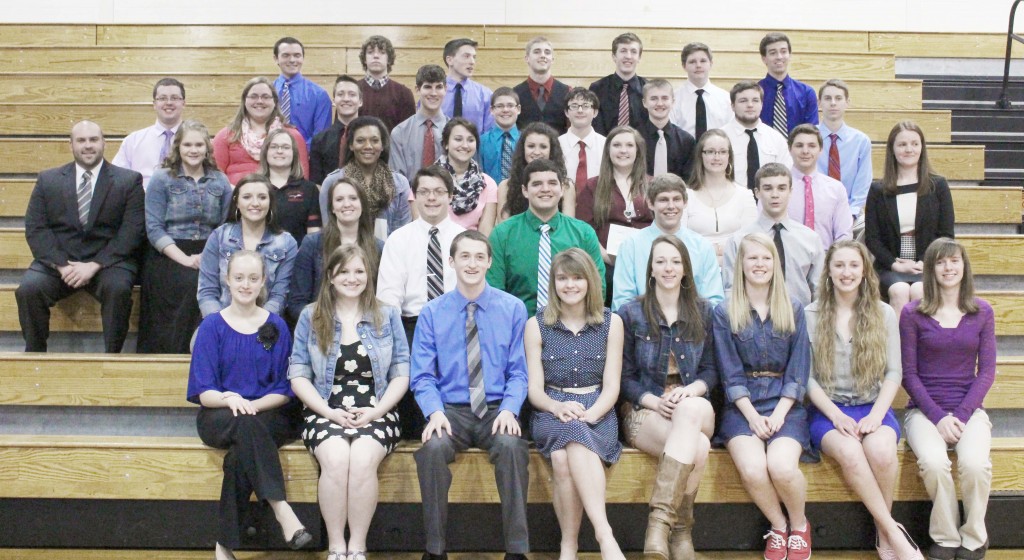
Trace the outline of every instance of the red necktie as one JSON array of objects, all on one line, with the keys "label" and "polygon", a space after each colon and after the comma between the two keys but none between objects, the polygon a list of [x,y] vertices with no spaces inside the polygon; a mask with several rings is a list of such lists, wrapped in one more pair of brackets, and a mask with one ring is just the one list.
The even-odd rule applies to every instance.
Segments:
[{"label": "red necktie", "polygon": [[812,229],[815,229],[814,210],[814,202],[812,184],[812,178],[808,175],[804,175],[803,180],[805,187],[804,198],[805,206],[804,225]]},{"label": "red necktie", "polygon": [[628,82],[623,82],[619,101],[617,125],[622,126],[629,125],[630,121],[630,109],[628,95]]},{"label": "red necktie", "polygon": [[583,188],[588,178],[587,166],[586,145],[583,140],[578,141],[579,147],[579,157],[578,155],[579,162],[576,171],[576,189],[578,190]]},{"label": "red necktie", "polygon": [[828,136],[832,142],[829,150],[828,163],[828,175],[837,180],[841,180],[841,172],[839,151],[837,146],[838,134],[833,133]]},{"label": "red necktie", "polygon": [[434,137],[432,132],[433,124],[432,120],[425,120],[425,132],[423,142],[423,149],[421,167],[427,167],[431,165],[435,162],[436,158],[434,142]]}]

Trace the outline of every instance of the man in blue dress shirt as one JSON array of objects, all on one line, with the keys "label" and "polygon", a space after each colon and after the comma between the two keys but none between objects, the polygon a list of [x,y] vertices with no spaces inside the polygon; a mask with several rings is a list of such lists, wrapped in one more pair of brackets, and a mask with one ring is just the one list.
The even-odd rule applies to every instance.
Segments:
[{"label": "man in blue dress shirt", "polygon": [[424,560],[446,559],[448,493],[452,480],[450,465],[458,453],[472,446],[488,451],[491,463],[495,465],[495,477],[500,498],[507,560],[525,559],[529,548],[526,516],[529,451],[517,418],[527,395],[527,375],[523,336],[527,317],[525,305],[517,298],[487,285],[486,274],[492,262],[491,246],[485,235],[470,229],[457,235],[452,241],[449,261],[457,276],[456,289],[431,300],[421,309],[413,341],[411,365],[411,384],[417,403],[428,421],[422,436],[423,445],[415,454],[424,514],[426,545]]},{"label": "man in blue dress shirt", "polygon": [[304,60],[304,47],[300,41],[292,37],[283,37],[274,44],[274,60],[280,69],[282,74],[273,82],[278,95],[280,109],[290,123],[296,126],[306,142],[308,150],[315,135],[331,126],[332,99],[323,88],[302,76],[301,71]]},{"label": "man in blue dress shirt", "polygon": [[448,69],[446,81],[446,94],[441,110],[448,119],[461,116],[475,123],[481,135],[494,126],[494,120],[489,109],[493,93],[490,89],[471,79],[475,69],[478,43],[472,39],[462,38],[449,41],[444,48],[444,61]]},{"label": "man in blue dress shirt", "polygon": [[[798,125],[808,123],[818,125],[817,95],[812,87],[789,76],[788,71],[791,55],[791,46],[789,38],[784,33],[773,32],[764,36],[759,45],[760,54],[768,72],[759,83],[763,90],[763,103],[761,119],[767,125],[777,130],[785,137]],[[777,101],[780,92],[783,99]]]},{"label": "man in blue dress shirt", "polygon": [[824,141],[822,152],[818,160],[818,170],[840,181],[846,189],[851,212],[858,225],[854,226],[855,234],[863,228],[863,209],[873,176],[870,138],[864,133],[845,124],[845,114],[849,106],[850,95],[848,85],[841,79],[830,79],[823,84],[818,92],[819,100],[822,110],[822,121],[818,126]]}]

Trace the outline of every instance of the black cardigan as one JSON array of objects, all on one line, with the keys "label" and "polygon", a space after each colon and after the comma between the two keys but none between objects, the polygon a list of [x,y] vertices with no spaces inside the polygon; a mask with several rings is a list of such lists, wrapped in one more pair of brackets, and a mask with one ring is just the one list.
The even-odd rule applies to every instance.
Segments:
[{"label": "black cardigan", "polygon": [[[875,268],[888,271],[899,255],[900,242],[899,221],[896,196],[884,192],[881,181],[875,181],[871,185],[865,206],[865,243],[875,258]],[[954,238],[954,208],[948,183],[944,177],[932,175],[933,188],[931,192],[917,198],[915,225],[916,248],[918,260],[922,260],[926,249],[932,241],[940,237]]]}]

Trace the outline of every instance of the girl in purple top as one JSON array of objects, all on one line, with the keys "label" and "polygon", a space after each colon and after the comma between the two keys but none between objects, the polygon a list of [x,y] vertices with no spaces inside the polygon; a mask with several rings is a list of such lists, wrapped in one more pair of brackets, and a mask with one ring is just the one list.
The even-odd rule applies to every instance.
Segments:
[{"label": "girl in purple top", "polygon": [[[985,518],[991,483],[991,422],[981,405],[995,377],[996,346],[994,314],[991,305],[975,296],[968,255],[961,244],[949,238],[938,238],[925,251],[923,271],[924,296],[920,301],[912,302],[903,309],[900,321],[904,375],[903,385],[911,399],[904,425],[907,442],[918,458],[919,473],[933,502],[929,533],[934,542],[929,551],[929,558],[970,560],[983,558],[988,545]],[[956,451],[960,484],[966,518],[961,522],[948,451],[950,447]]]},{"label": "girl in purple top", "polygon": [[260,306],[266,279],[266,265],[263,257],[255,251],[239,250],[227,260],[226,282],[231,296],[228,307],[205,317],[197,332],[187,388],[188,401],[201,405],[197,418],[197,434],[206,445],[226,450],[215,555],[216,560],[233,560],[232,550],[240,546],[240,514],[248,507],[251,493],[268,502],[290,548],[297,549],[310,543],[313,539],[285,499],[285,483],[277,449],[296,432],[296,417],[292,390],[286,375],[292,338],[283,319]]}]

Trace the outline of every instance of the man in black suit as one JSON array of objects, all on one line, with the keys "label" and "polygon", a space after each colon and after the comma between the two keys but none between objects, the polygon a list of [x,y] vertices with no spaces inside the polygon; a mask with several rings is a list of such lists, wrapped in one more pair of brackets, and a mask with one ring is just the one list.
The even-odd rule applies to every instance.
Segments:
[{"label": "man in black suit", "polygon": [[525,59],[529,69],[528,79],[513,88],[520,100],[521,110],[516,126],[521,130],[531,123],[541,121],[555,129],[559,135],[563,134],[569,129],[564,107],[570,87],[552,76],[552,69],[554,58],[553,46],[546,37],[536,37],[527,42]]},{"label": "man in black suit", "polygon": [[612,43],[612,59],[615,65],[615,72],[592,83],[589,88],[599,99],[600,111],[593,122],[594,129],[603,136],[607,136],[617,125],[628,125],[638,129],[640,124],[648,119],[648,113],[642,102],[643,94],[642,90],[647,80],[637,74],[643,48],[640,38],[635,33],[623,33],[615,38]]},{"label": "man in black suit", "polygon": [[19,318],[27,351],[46,352],[51,307],[58,301],[84,288],[101,303],[105,348],[110,353],[120,353],[127,334],[132,304],[132,288],[137,270],[136,251],[145,237],[144,192],[140,173],[105,163],[103,156],[105,143],[100,125],[89,121],[79,121],[71,129],[71,147],[75,162],[41,172],[31,195],[25,219],[26,237],[34,259],[16,291]]}]

